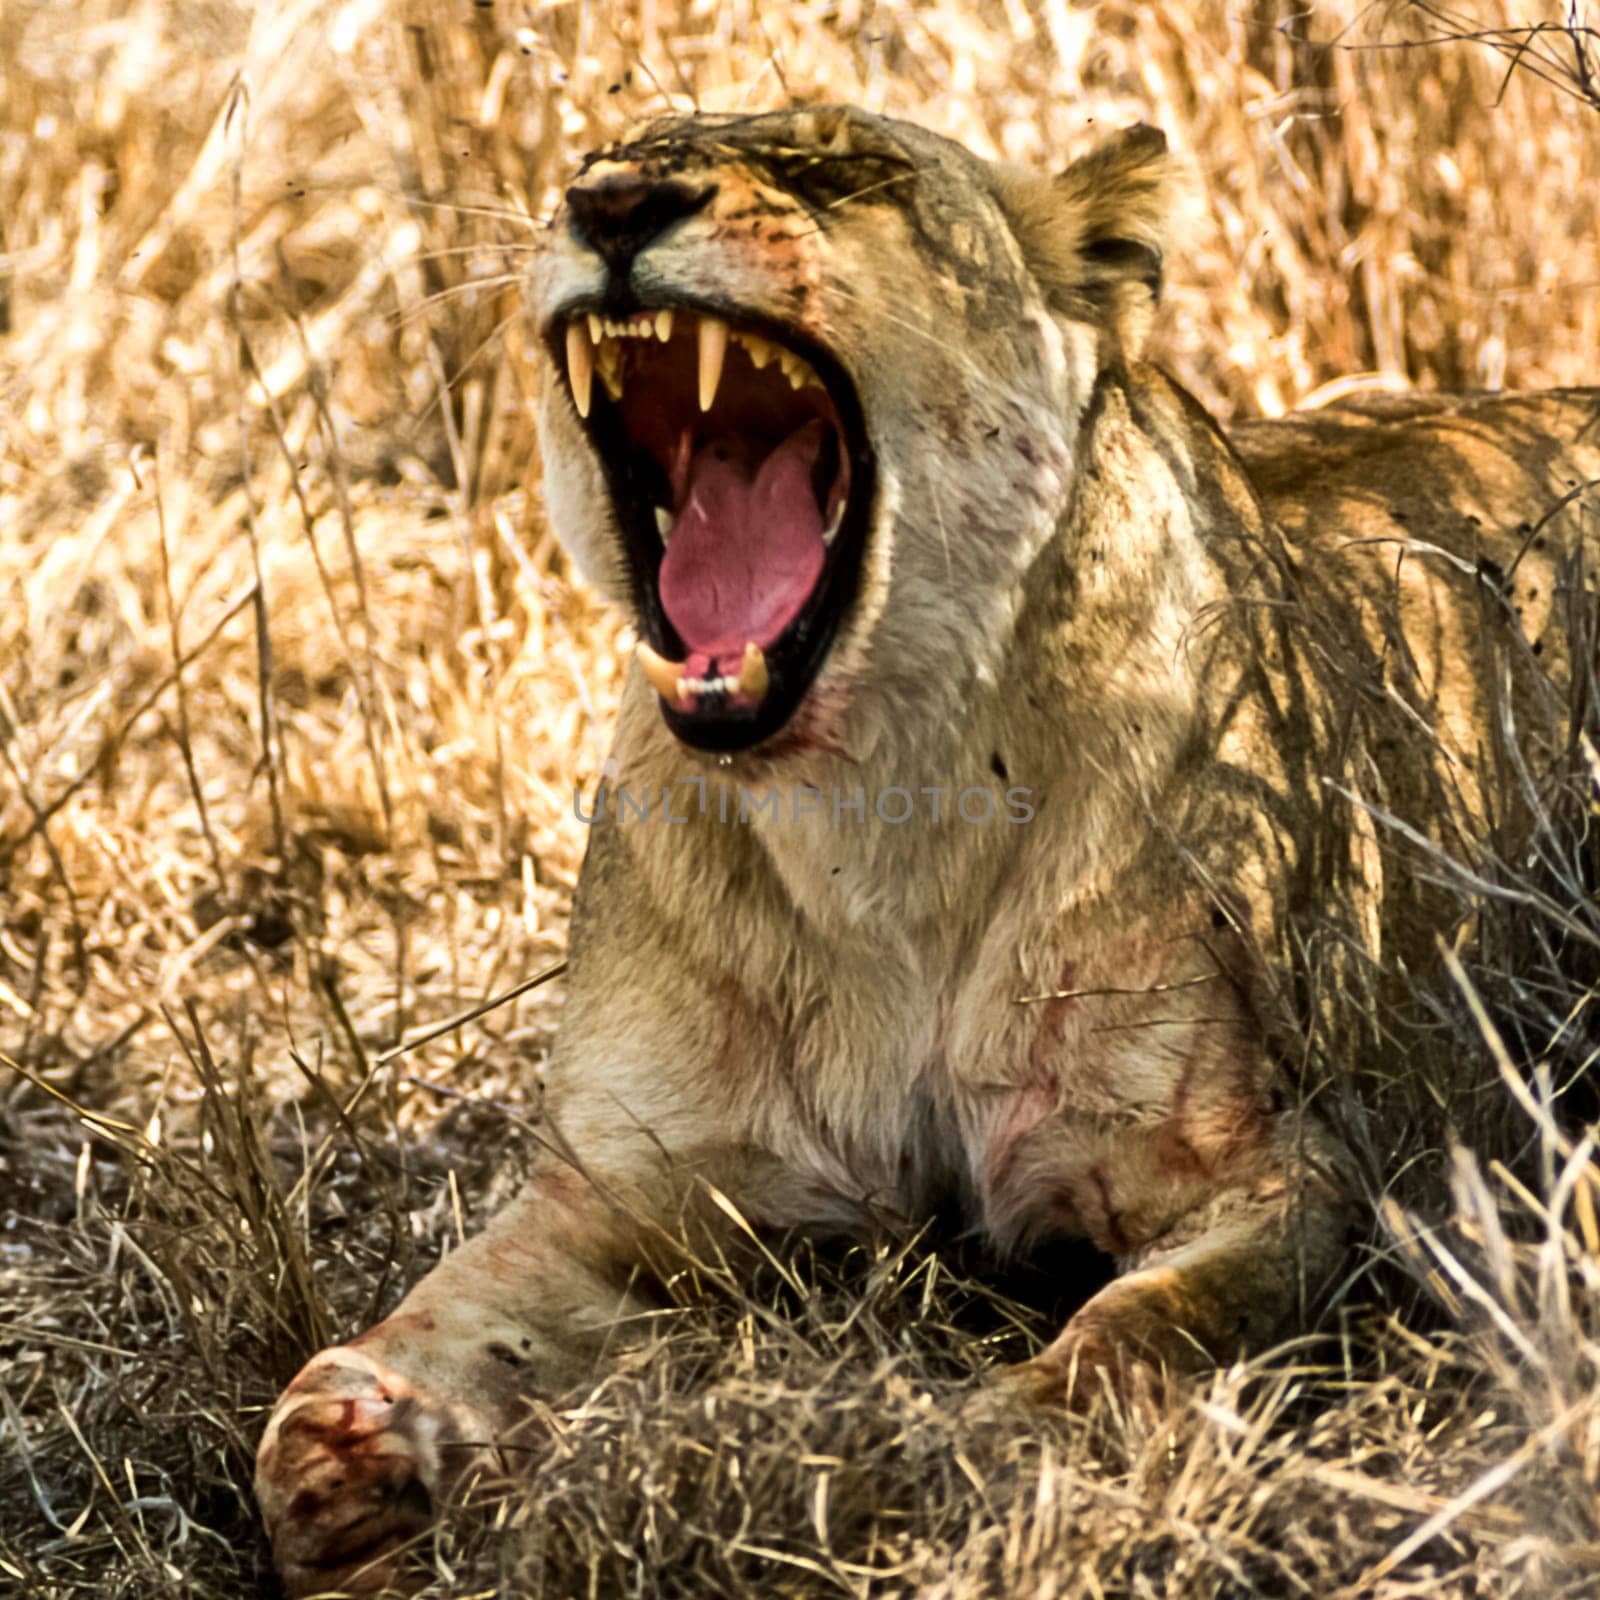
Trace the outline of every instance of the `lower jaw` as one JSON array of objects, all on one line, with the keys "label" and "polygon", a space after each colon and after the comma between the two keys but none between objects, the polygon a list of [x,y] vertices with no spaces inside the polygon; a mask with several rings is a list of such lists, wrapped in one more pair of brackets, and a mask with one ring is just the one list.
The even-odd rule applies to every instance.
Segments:
[{"label": "lower jaw", "polygon": [[725,757],[747,752],[769,753],[769,747],[804,725],[820,666],[801,681],[778,664],[769,669],[764,654],[752,645],[734,674],[724,675],[718,686],[702,692],[682,684],[685,677],[699,666],[695,652],[683,663],[669,662],[643,640],[636,647],[637,658],[656,699],[663,722],[678,741],[692,749]]},{"label": "lower jaw", "polygon": [[746,645],[742,653],[691,651],[684,663],[672,663],[643,642],[637,647],[641,665],[653,688],[668,705],[690,715],[709,710],[757,711],[772,685],[764,650],[753,642]]},{"label": "lower jaw", "polygon": [[765,696],[760,699],[741,694],[719,697],[691,707],[658,699],[661,715],[670,732],[683,744],[697,750],[726,758],[764,748],[790,730],[802,714],[809,689],[791,703],[780,704]]},{"label": "lower jaw", "polygon": [[667,648],[684,659],[671,660],[648,642],[653,631],[641,624],[636,652],[643,672],[657,696],[664,723],[682,744],[705,753],[732,755],[762,747],[763,755],[775,741],[787,745],[791,734],[807,747],[814,741],[802,730],[812,720],[806,714],[844,621],[854,603],[860,576],[860,556],[847,549],[840,552],[849,565],[829,571],[798,618],[767,649],[748,642],[743,649],[697,650],[673,637]]}]

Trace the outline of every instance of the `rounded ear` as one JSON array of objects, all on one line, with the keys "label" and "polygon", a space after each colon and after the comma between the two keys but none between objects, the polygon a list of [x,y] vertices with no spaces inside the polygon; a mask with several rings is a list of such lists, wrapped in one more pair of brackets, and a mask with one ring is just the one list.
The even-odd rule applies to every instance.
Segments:
[{"label": "rounded ear", "polygon": [[1026,259],[1051,304],[1067,315],[1099,324],[1129,358],[1140,353],[1159,294],[1173,199],[1174,177],[1165,134],[1150,125],[1136,124],[1108,138],[1052,179],[1008,170],[999,173],[1000,200]]}]

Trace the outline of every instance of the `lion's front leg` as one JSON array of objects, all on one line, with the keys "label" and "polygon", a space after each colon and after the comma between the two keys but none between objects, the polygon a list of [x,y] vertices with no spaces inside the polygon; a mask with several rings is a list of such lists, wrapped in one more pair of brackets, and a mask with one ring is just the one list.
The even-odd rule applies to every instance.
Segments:
[{"label": "lion's front leg", "polygon": [[514,1466],[530,1395],[555,1392],[583,1375],[644,1307],[634,1287],[645,1245],[615,1191],[605,1193],[569,1168],[552,1171],[416,1285],[393,1315],[346,1345],[322,1351],[294,1378],[273,1412],[258,1450],[256,1488],[277,1566],[290,1597],[337,1589],[359,1593],[385,1588],[399,1577],[407,1545],[432,1522],[437,1507],[482,1475],[499,1476]]},{"label": "lion's front leg", "polygon": [[1004,1375],[1002,1386],[1040,1401],[1086,1408],[1108,1393],[1134,1398],[1164,1377],[1198,1373],[1264,1349],[1299,1329],[1347,1255],[1352,1217],[1350,1205],[1323,1174],[1301,1172],[1294,1192],[1286,1190],[1282,1174],[1264,1178],[1257,1184],[1225,1189],[1124,1263],[1124,1272],[1082,1306],[1044,1352]]},{"label": "lion's front leg", "polygon": [[[1118,1261],[1121,1275],[1081,1307],[1051,1346],[999,1380],[1004,1390],[1082,1406],[1110,1390],[1129,1396],[1162,1376],[1197,1372],[1261,1350],[1304,1327],[1348,1254],[1354,1217],[1346,1159],[1322,1124],[1290,1104],[1257,1040],[1212,997],[1213,1016],[1199,1017],[1170,1054],[1124,1050],[1101,1057],[1087,1083],[1022,1088],[987,1102],[975,1133],[987,1220],[998,1241],[1013,1243],[1058,1232],[1084,1236]],[[1142,1038],[1140,1030],[1120,1030],[1107,1036]]]}]

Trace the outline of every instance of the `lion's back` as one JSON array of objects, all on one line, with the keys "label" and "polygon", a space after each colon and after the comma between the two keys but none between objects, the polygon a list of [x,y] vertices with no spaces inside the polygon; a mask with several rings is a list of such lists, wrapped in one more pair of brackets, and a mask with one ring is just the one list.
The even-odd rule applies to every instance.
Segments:
[{"label": "lion's back", "polygon": [[1393,680],[1409,679],[1413,699],[1432,719],[1446,744],[1470,757],[1482,743],[1488,673],[1510,633],[1519,633],[1529,649],[1510,653],[1524,663],[1539,656],[1544,676],[1563,676],[1567,590],[1600,561],[1600,388],[1501,395],[1379,395],[1233,429],[1230,438],[1267,510],[1297,552],[1302,596],[1314,611],[1360,618],[1367,645]]},{"label": "lion's back", "polygon": [[1493,577],[1489,562],[1506,568],[1531,554],[1571,548],[1586,526],[1591,537],[1600,530],[1600,388],[1501,395],[1375,395],[1344,400],[1319,410],[1238,425],[1229,434],[1269,512],[1302,549],[1351,547],[1351,541],[1377,541],[1380,565],[1392,569],[1403,550],[1427,560],[1433,550]]},{"label": "lion's back", "polygon": [[[1583,640],[1600,549],[1600,388],[1516,395],[1377,396],[1229,429],[1229,439],[1268,516],[1286,538],[1288,565],[1260,615],[1277,620],[1250,635],[1267,670],[1260,734],[1236,762],[1279,775],[1280,854],[1304,863],[1323,858],[1309,840],[1339,823],[1329,798],[1339,790],[1357,797],[1346,821],[1368,837],[1361,807],[1369,803],[1401,818],[1410,830],[1470,862],[1487,815],[1502,816],[1505,797],[1493,798],[1498,705],[1508,711],[1525,756],[1537,765],[1563,759],[1569,639]],[[1441,908],[1385,890],[1358,920],[1384,923],[1381,944],[1420,962],[1432,949]],[[1371,862],[1361,869],[1373,891],[1384,876]],[[1228,573],[1242,582],[1251,570],[1238,563]]]}]

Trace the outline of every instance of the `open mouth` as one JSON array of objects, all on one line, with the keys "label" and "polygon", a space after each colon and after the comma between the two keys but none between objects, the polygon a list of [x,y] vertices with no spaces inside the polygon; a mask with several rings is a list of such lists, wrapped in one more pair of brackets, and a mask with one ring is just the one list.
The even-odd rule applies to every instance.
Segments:
[{"label": "open mouth", "polygon": [[602,463],[628,559],[641,635],[639,656],[673,733],[690,745],[717,752],[744,749],[780,730],[806,696],[855,593],[872,489],[873,464],[854,387],[828,353],[771,326],[678,307],[611,315],[580,311],[552,330],[553,356],[564,362],[572,400]]}]

